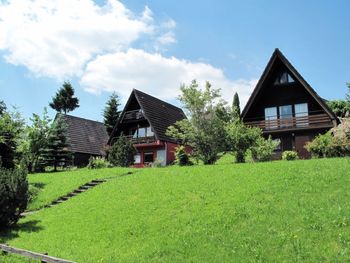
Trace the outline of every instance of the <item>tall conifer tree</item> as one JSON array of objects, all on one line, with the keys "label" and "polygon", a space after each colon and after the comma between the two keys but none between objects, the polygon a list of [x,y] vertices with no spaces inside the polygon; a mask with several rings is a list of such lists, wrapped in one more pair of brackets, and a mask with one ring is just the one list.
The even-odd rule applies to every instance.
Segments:
[{"label": "tall conifer tree", "polygon": [[112,133],[113,129],[117,122],[119,118],[120,114],[119,110],[118,112],[118,107],[120,106],[119,99],[118,95],[115,93],[113,93],[110,97],[106,104],[103,114],[104,120],[104,124],[109,135]]},{"label": "tall conifer tree", "polygon": [[53,98],[51,103],[49,104],[51,108],[52,108],[58,112],[62,112],[65,114],[70,111],[72,111],[76,108],[79,107],[79,99],[76,97],[74,97],[74,89],[70,83],[66,81],[58,91]]},{"label": "tall conifer tree", "polygon": [[234,120],[240,120],[241,111],[240,108],[240,103],[238,94],[237,91],[234,95],[232,106],[232,112]]}]

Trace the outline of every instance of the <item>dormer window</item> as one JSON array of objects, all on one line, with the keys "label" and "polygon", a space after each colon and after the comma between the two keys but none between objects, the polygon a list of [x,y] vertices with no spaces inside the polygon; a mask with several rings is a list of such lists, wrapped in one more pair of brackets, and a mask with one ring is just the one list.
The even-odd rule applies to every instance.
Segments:
[{"label": "dormer window", "polygon": [[275,84],[280,84],[293,83],[294,81],[294,80],[290,75],[289,73],[285,72],[284,72],[278,76],[274,83]]}]

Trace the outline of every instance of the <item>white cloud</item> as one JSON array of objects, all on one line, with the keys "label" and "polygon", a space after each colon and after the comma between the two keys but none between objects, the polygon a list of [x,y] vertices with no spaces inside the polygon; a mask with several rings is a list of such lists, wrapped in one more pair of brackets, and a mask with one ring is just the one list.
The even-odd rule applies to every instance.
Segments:
[{"label": "white cloud", "polygon": [[221,88],[222,94],[224,99],[231,102],[234,92],[239,92],[242,105],[244,105],[257,81],[255,80],[248,81],[244,80],[231,81],[227,78],[222,70],[214,67],[212,65],[198,62],[196,63],[180,59],[173,57],[167,58],[158,53],[152,54],[142,50],[130,49],[126,52],[118,52],[99,56],[93,61],[89,62],[79,84],[90,93],[99,93],[103,91],[111,92],[115,91],[122,95],[124,101],[128,96],[133,88],[152,94],[162,99],[169,100],[173,99],[179,95],[179,88],[181,84],[189,84],[194,78],[203,86],[206,80],[210,81],[214,88]]},{"label": "white cloud", "polygon": [[117,0],[110,0],[103,6],[99,6],[91,0],[13,0],[0,3],[0,50],[5,51],[7,62],[17,65],[23,65],[36,75],[60,78],[81,74],[85,64],[97,54],[102,54],[106,52],[116,52],[127,48],[143,34],[151,34],[154,30],[152,12],[147,6],[141,15],[137,16]]}]

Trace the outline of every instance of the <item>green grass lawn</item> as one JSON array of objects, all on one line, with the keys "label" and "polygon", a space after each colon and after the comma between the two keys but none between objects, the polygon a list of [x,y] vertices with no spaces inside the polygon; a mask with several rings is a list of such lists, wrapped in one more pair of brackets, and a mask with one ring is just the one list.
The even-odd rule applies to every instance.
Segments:
[{"label": "green grass lawn", "polygon": [[[350,158],[338,158],[288,162],[280,161],[265,163],[241,164],[225,164],[206,166],[155,168],[138,170],[135,174],[115,178],[67,201],[52,208],[46,208],[39,212],[20,220],[18,228],[2,236],[2,241],[14,246],[38,252],[47,252],[51,255],[81,262],[339,262],[350,262]],[[96,175],[100,172],[106,176],[112,173],[119,174],[120,169],[96,170]],[[0,257],[0,261],[7,262],[13,257]],[[55,188],[55,182],[50,187]],[[38,179],[44,175],[37,175]]]},{"label": "green grass lawn", "polygon": [[55,173],[49,173],[29,174],[28,177],[29,183],[33,186],[38,190],[38,194],[34,199],[29,205],[28,210],[35,210],[44,206],[48,204],[59,197],[67,194],[73,190],[86,183],[94,179],[101,179],[111,177],[116,177],[126,173],[132,169],[126,168],[109,168],[96,170],[92,170],[84,168],[76,170],[59,172]]}]

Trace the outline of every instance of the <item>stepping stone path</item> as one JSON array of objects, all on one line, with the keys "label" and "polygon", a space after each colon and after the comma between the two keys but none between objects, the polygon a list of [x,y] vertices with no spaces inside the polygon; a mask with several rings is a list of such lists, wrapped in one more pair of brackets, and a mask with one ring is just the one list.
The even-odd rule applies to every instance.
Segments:
[{"label": "stepping stone path", "polygon": [[90,189],[98,185],[107,181],[106,179],[95,179],[83,185],[64,196],[62,196],[57,199],[53,201],[49,204],[37,210],[25,212],[24,211],[21,215],[21,217],[25,217],[25,216],[33,214],[43,209],[43,208],[47,208],[52,207],[56,205],[64,202],[75,196],[85,192]]}]

